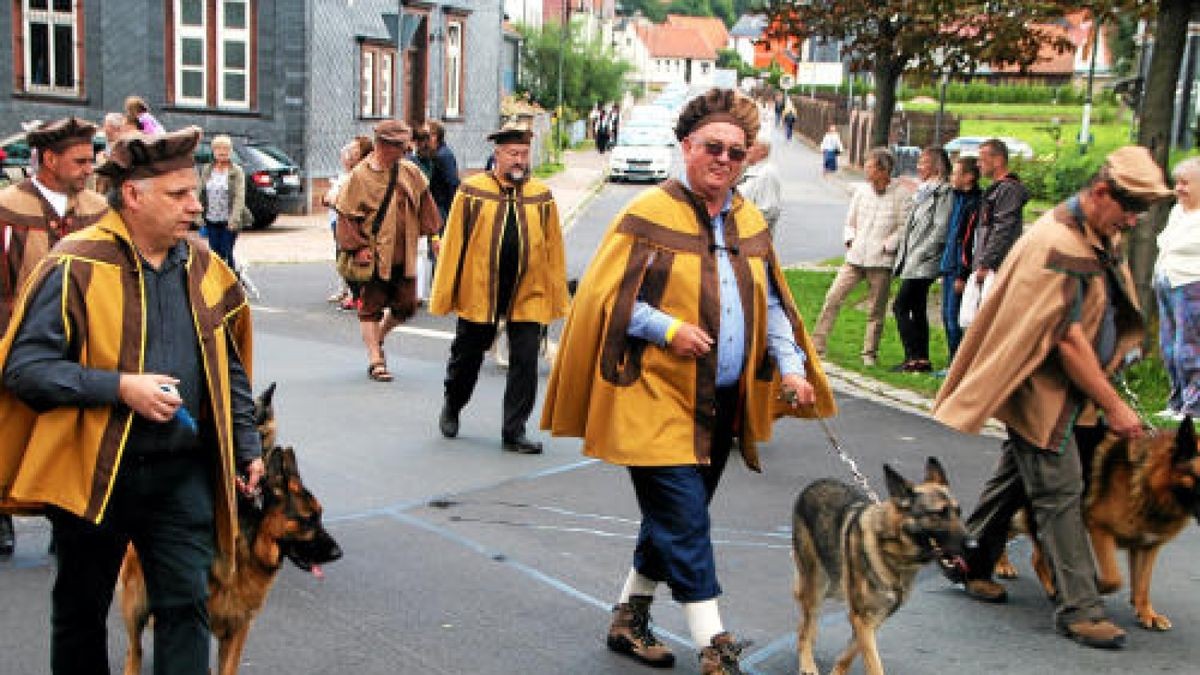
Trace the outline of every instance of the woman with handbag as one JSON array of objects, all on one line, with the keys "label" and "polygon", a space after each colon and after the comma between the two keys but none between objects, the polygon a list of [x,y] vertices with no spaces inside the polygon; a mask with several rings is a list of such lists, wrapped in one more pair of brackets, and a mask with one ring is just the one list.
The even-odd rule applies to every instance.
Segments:
[{"label": "woman with handbag", "polygon": [[826,175],[832,173],[836,173],[838,169],[838,156],[844,152],[844,148],[835,124],[830,124],[828,129],[822,140],[820,148],[821,148],[823,159],[823,173]]},{"label": "woman with handbag", "polygon": [[894,272],[902,281],[893,304],[893,309],[905,353],[905,361],[891,369],[896,372],[932,372],[932,367],[929,358],[929,324],[927,316],[927,300],[929,289],[938,276],[952,203],[951,186],[945,180],[951,168],[946,153],[940,146],[931,146],[924,149],[917,162],[919,185],[913,196],[904,232],[898,250]]},{"label": "woman with handbag", "polygon": [[232,142],[229,136],[219,135],[211,140],[213,162],[201,168],[199,197],[203,207],[201,227],[201,233],[207,240],[211,249],[232,269],[237,270],[233,256],[233,249],[240,228],[251,224],[252,217],[245,205],[245,175],[243,169],[232,161]]}]

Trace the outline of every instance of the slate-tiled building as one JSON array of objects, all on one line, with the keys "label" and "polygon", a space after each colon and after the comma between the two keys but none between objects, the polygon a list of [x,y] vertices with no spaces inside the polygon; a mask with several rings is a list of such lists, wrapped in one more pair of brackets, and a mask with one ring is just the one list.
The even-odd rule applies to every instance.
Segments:
[{"label": "slate-tiled building", "polygon": [[127,94],[141,95],[168,129],[196,123],[209,130],[271,141],[289,153],[318,185],[337,171],[337,149],[355,133],[367,133],[378,119],[395,116],[415,122],[429,117],[445,120],[449,142],[464,168],[481,167],[489,148],[483,136],[496,127],[505,66],[511,70],[516,42],[503,36],[500,3],[491,0],[33,0],[11,0],[0,14],[0,31],[10,45],[0,65],[0,109],[0,137],[19,130],[21,121],[76,115],[99,121],[106,112],[120,110]]}]

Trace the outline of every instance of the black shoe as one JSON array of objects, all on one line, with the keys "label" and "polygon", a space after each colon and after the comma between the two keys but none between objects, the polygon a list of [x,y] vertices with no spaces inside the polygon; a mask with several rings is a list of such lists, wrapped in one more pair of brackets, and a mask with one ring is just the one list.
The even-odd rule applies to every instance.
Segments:
[{"label": "black shoe", "polygon": [[8,515],[0,515],[0,556],[11,556],[15,547],[15,535],[13,525],[12,517]]},{"label": "black shoe", "polygon": [[541,454],[543,450],[542,444],[529,438],[523,433],[515,437],[504,437],[502,443],[502,448],[506,451],[515,452],[521,454]]},{"label": "black shoe", "polygon": [[452,410],[448,405],[444,405],[439,416],[439,427],[440,431],[445,438],[454,438],[458,435],[459,429],[459,419],[458,412]]}]

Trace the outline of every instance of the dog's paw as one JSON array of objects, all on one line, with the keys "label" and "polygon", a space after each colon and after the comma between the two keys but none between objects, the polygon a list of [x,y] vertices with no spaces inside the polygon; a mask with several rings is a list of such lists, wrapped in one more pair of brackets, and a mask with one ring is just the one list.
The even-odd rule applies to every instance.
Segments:
[{"label": "dog's paw", "polygon": [[1136,611],[1138,625],[1144,629],[1155,631],[1166,631],[1171,630],[1173,626],[1169,618],[1156,612],[1152,609],[1141,611]]},{"label": "dog's paw", "polygon": [[1005,557],[995,564],[994,572],[995,576],[1005,579],[1016,579],[1019,575],[1017,568]]}]

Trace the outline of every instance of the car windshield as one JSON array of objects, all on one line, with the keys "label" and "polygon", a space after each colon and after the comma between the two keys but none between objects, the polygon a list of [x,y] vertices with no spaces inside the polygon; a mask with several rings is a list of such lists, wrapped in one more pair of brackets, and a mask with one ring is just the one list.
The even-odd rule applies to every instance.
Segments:
[{"label": "car windshield", "polygon": [[641,147],[652,146],[673,146],[675,140],[672,132],[665,127],[645,126],[632,126],[620,130],[617,146],[637,146]]},{"label": "car windshield", "polygon": [[262,147],[254,146],[243,146],[240,150],[240,155],[248,162],[252,162],[257,166],[259,170],[288,170],[290,166],[280,161],[274,156],[265,151]]},{"label": "car windshield", "polygon": [[268,145],[256,145],[250,146],[273,158],[283,165],[288,166],[292,166],[296,164],[285,152],[276,146]]}]

